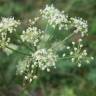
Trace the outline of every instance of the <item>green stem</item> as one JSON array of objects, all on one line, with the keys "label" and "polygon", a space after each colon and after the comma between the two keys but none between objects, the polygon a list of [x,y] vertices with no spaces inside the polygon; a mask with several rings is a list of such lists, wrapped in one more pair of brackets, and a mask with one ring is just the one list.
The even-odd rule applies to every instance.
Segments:
[{"label": "green stem", "polygon": [[73,33],[66,37],[62,42],[64,42],[74,35],[75,33],[73,31]]},{"label": "green stem", "polygon": [[[63,43],[64,42],[73,36],[75,33],[74,32],[68,36],[63,40],[61,42]],[[56,44],[59,46],[60,43]]]},{"label": "green stem", "polygon": [[24,53],[20,51],[14,49],[10,47],[6,46],[6,48],[7,48],[20,54],[24,55],[31,56],[30,54]]},{"label": "green stem", "polygon": [[21,44],[27,48],[32,51],[32,48],[28,46],[28,45],[23,42],[22,41],[19,37],[17,33],[15,35],[16,37],[15,38],[20,40]]},{"label": "green stem", "polygon": [[65,59],[73,58],[73,56],[65,57],[67,56],[61,58],[57,58],[61,60],[62,58],[62,60]]},{"label": "green stem", "polygon": [[45,30],[46,33],[47,31],[47,29],[49,24],[47,23]]}]

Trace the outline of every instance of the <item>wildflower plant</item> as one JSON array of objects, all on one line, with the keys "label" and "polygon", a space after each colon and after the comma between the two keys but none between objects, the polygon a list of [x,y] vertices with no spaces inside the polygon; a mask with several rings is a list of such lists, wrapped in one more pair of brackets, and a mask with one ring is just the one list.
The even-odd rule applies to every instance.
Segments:
[{"label": "wildflower plant", "polygon": [[[71,62],[73,62],[76,66],[80,67],[84,64],[86,63],[87,64],[91,63],[91,60],[95,59],[86,52],[88,52],[86,48],[85,50],[84,47],[83,41],[84,37],[88,35],[88,26],[87,21],[77,17],[70,17],[63,12],[65,11],[60,11],[57,9],[52,5],[50,6],[46,5],[45,9],[41,9],[40,12],[40,16],[35,18],[34,19],[34,20],[29,19],[29,26],[19,34],[16,30],[16,28],[21,25],[20,20],[16,20],[13,18],[7,18],[3,17],[0,22],[0,49],[1,47],[4,51],[5,49],[5,48],[14,52],[15,51],[23,55],[23,58],[20,58],[17,65],[17,72],[16,70],[17,75],[22,75],[24,76],[24,80],[28,80],[28,81],[32,82],[33,79],[37,79],[39,75],[39,71],[48,71],[48,72],[52,70],[52,68],[56,68],[56,64],[58,64],[57,62],[61,60],[62,59],[63,61],[68,60]],[[24,45],[28,50],[28,52],[23,52],[17,49],[23,46]],[[12,36],[16,37],[17,35],[15,34],[18,34],[19,37],[15,40],[15,42],[19,42],[18,41],[22,43],[22,45],[17,43],[12,42]],[[78,40],[74,40],[74,36],[78,36],[78,35],[80,36],[76,39]],[[38,26],[39,23],[41,23],[45,26]],[[9,45],[15,45],[16,49],[11,46]]]}]

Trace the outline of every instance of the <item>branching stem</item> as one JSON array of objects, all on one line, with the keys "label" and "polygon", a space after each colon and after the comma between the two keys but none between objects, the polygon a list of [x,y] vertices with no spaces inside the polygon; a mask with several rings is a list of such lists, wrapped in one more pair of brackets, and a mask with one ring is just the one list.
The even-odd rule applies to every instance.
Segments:
[{"label": "branching stem", "polygon": [[10,47],[6,46],[6,48],[7,48],[20,54],[24,55],[31,56],[30,54],[24,53],[20,51],[14,49]]}]

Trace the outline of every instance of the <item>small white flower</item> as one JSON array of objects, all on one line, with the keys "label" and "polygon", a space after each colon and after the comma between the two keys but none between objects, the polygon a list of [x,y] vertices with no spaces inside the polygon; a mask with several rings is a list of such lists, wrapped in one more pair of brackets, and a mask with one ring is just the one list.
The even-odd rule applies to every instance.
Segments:
[{"label": "small white flower", "polygon": [[91,62],[88,60],[86,60],[86,63],[89,64]]},{"label": "small white flower", "polygon": [[25,77],[26,81],[28,78],[26,75]]},{"label": "small white flower", "polygon": [[73,55],[73,52],[71,50],[70,55]]},{"label": "small white flower", "polygon": [[74,51],[77,51],[77,49],[78,48],[74,47]]},{"label": "small white flower", "polygon": [[51,69],[47,68],[47,72],[50,72],[50,70]]},{"label": "small white flower", "polygon": [[78,63],[78,67],[81,67],[81,63]]},{"label": "small white flower", "polygon": [[72,60],[73,63],[75,60],[75,58],[70,59]]},{"label": "small white flower", "polygon": [[83,55],[86,56],[87,56],[87,51],[85,50],[83,50]]},{"label": "small white flower", "polygon": [[72,42],[73,45],[75,45],[75,42]]},{"label": "small white flower", "polygon": [[63,56],[64,57],[67,55],[64,53]]},{"label": "small white flower", "polygon": [[82,42],[82,39],[80,37],[79,42]]},{"label": "small white flower", "polygon": [[81,54],[78,58],[78,59],[82,59],[83,58]]},{"label": "small white flower", "polygon": [[80,48],[84,47],[83,46],[83,44],[80,44]]},{"label": "small white flower", "polygon": [[94,60],[94,57],[91,56],[91,60]]},{"label": "small white flower", "polygon": [[32,78],[30,78],[29,81],[32,82]]},{"label": "small white flower", "polygon": [[70,49],[70,47],[68,46],[65,48]]},{"label": "small white flower", "polygon": [[35,74],[33,77],[33,79],[37,79],[38,78]]}]

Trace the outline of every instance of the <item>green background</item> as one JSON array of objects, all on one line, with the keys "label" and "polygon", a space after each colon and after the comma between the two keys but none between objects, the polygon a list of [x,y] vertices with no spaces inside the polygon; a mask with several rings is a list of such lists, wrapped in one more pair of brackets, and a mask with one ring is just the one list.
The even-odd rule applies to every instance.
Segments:
[{"label": "green background", "polygon": [[[57,69],[49,73],[44,72],[38,80],[34,81],[30,84],[28,84],[24,86],[22,84],[23,80],[19,78],[21,77],[16,76],[16,66],[18,59],[20,56],[16,53],[9,56],[7,56],[0,48],[0,96],[96,96],[96,64],[95,60],[89,65],[83,66],[80,68],[75,67],[69,62],[62,62],[61,60],[61,64],[58,64]],[[86,46],[91,54],[95,57],[96,55],[96,0],[0,0],[0,16],[3,17],[8,17],[13,16],[17,19],[23,20],[24,21],[34,17],[34,16],[38,16],[38,13],[39,9],[44,8],[46,4],[52,4],[57,8],[66,12],[67,15],[68,13],[70,17],[71,16],[76,17],[74,16],[81,17],[88,21],[89,29],[89,35],[87,39]]]}]

